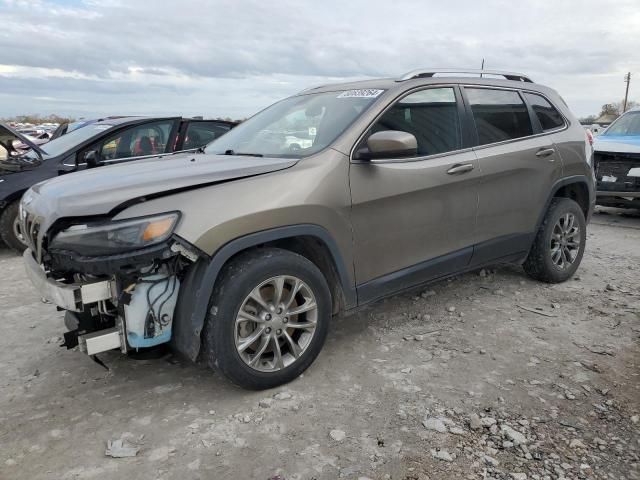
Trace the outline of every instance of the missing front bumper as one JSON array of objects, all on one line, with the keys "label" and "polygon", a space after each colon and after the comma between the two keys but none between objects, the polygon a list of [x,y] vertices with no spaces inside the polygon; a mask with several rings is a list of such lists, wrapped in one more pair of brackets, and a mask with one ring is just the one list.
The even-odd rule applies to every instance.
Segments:
[{"label": "missing front bumper", "polygon": [[31,250],[27,248],[23,255],[26,272],[31,281],[41,294],[56,305],[66,310],[77,312],[83,311],[83,305],[95,303],[113,298],[115,295],[115,287],[114,282],[107,280],[84,283],[62,283],[48,277],[42,268],[36,261]]}]

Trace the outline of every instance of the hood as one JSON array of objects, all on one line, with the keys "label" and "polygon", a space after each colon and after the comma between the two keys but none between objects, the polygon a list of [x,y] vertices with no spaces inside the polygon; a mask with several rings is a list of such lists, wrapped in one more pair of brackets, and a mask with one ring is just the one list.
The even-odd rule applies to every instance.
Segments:
[{"label": "hood", "polygon": [[634,153],[640,153],[640,136],[634,135],[601,135],[594,138],[594,150],[597,152]]},{"label": "hood", "polygon": [[146,197],[169,194],[173,191],[196,188],[221,182],[263,174],[291,167],[298,161],[293,159],[202,154],[180,154],[91,169],[57,177],[35,185],[24,194],[22,202],[24,213],[37,222],[40,236],[44,235],[55,221],[64,217],[81,217],[108,214],[120,205]]},{"label": "hood", "polygon": [[46,153],[35,144],[33,140],[24,135],[23,135],[4,124],[0,122],[0,144],[9,152],[15,152],[14,142],[20,142],[24,145],[20,148],[30,148],[36,153],[41,161]]}]

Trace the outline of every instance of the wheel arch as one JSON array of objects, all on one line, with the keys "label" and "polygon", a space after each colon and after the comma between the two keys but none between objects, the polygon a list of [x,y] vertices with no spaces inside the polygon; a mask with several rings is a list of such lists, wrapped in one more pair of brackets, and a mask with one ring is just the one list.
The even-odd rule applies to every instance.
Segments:
[{"label": "wheel arch", "polygon": [[226,264],[239,254],[255,248],[274,247],[292,251],[304,256],[315,264],[323,273],[329,284],[332,297],[334,313],[357,306],[357,299],[355,287],[336,242],[328,231],[319,225],[301,224],[276,228],[254,233],[229,241],[208,259],[201,258],[188,269],[182,284],[176,310],[172,343],[174,348],[193,360],[197,359],[201,345],[201,335],[209,306],[211,296],[220,273]]},{"label": "wheel arch", "polygon": [[541,211],[537,222],[535,232],[538,231],[551,204],[553,198],[562,197],[570,198],[579,204],[585,215],[585,219],[589,219],[593,209],[595,200],[595,194],[593,186],[589,184],[588,178],[583,175],[575,175],[558,180],[552,187],[544,207]]},{"label": "wheel arch", "polygon": [[553,198],[562,197],[569,198],[575,201],[580,207],[584,214],[585,218],[588,218],[590,205],[589,190],[586,181],[576,181],[574,182],[568,183],[558,187],[554,193]]},{"label": "wheel arch", "polygon": [[0,212],[4,211],[7,207],[16,201],[19,201],[24,193],[29,189],[24,187],[24,189],[20,189],[12,192],[5,197],[5,198],[0,201]]}]

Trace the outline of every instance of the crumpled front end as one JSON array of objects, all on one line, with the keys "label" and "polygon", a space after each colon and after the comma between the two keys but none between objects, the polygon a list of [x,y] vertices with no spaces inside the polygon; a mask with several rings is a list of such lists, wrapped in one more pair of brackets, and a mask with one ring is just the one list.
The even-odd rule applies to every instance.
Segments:
[{"label": "crumpled front end", "polygon": [[597,183],[597,203],[604,206],[631,207],[640,208],[640,152],[595,151],[594,166]]},{"label": "crumpled front end", "polygon": [[66,348],[79,346],[81,351],[92,355],[115,348],[125,352],[130,350],[154,346],[171,341],[176,303],[185,271],[202,254],[172,233],[180,217],[176,212],[122,221],[105,219],[65,220],[44,228],[45,223],[36,210],[23,203],[20,216],[29,247],[24,254],[25,267],[29,277],[40,293],[65,313],[65,323],[70,330],[64,334]]}]

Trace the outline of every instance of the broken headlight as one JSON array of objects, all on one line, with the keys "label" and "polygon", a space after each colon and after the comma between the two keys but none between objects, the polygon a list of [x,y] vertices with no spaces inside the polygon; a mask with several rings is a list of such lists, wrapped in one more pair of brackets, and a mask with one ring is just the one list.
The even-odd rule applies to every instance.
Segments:
[{"label": "broken headlight", "polygon": [[72,226],[56,235],[48,246],[52,250],[63,250],[72,251],[84,256],[96,256],[123,253],[164,242],[172,234],[179,218],[179,212],[172,212],[159,215],[99,223],[90,223]]}]

